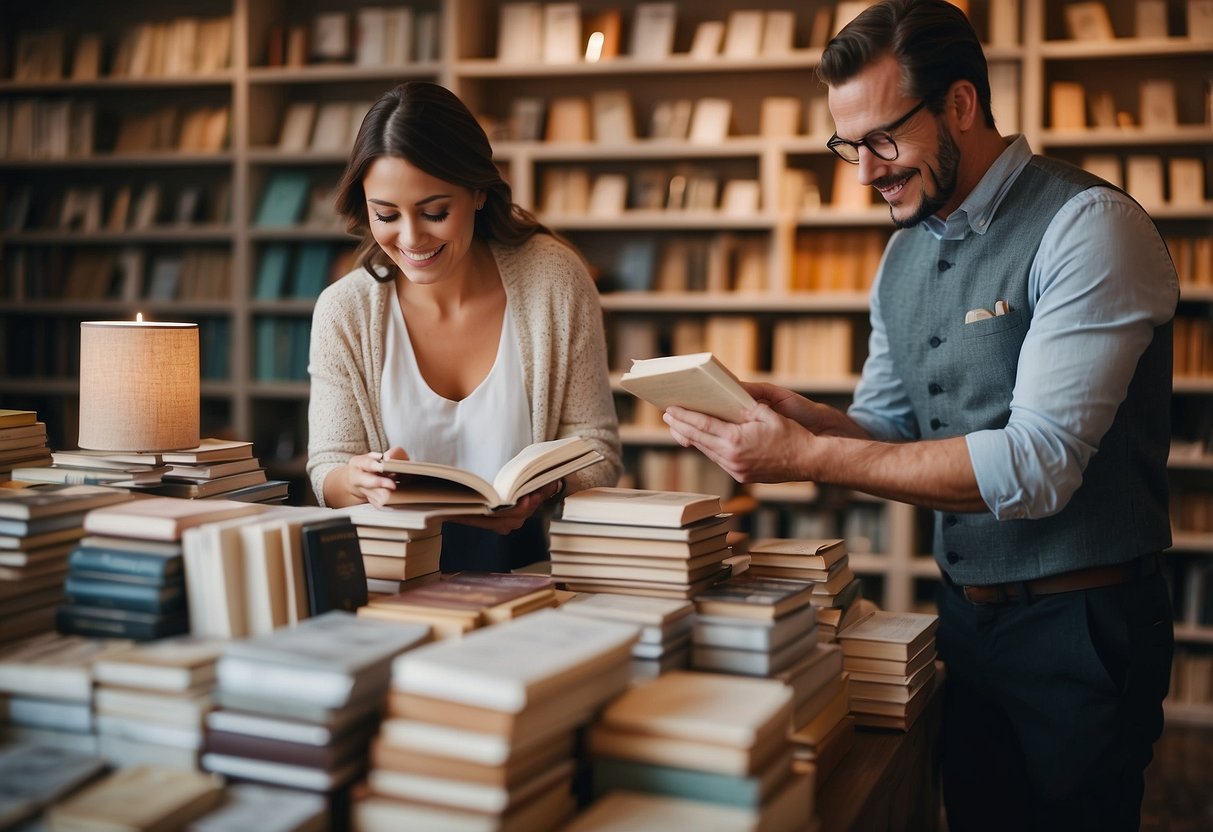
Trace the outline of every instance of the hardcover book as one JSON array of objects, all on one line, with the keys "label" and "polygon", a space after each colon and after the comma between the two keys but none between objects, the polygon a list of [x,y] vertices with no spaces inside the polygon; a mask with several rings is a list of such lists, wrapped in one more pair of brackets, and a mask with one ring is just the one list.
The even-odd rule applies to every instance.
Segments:
[{"label": "hardcover book", "polygon": [[661,491],[605,487],[582,490],[565,498],[562,518],[566,521],[581,521],[630,526],[655,526],[669,528],[679,528],[721,514],[720,496],[688,492]]},{"label": "hardcover book", "polygon": [[773,620],[808,605],[812,598],[812,584],[798,581],[753,577],[744,574],[732,578],[702,593],[695,599],[698,612],[705,615]]},{"label": "hardcover book", "polygon": [[261,506],[246,503],[223,500],[192,501],[169,497],[155,497],[91,511],[85,518],[85,530],[92,534],[162,541],[179,541],[184,530],[207,524],[258,513],[264,510]]},{"label": "hardcover book", "polygon": [[698,353],[633,360],[631,369],[622,376],[619,384],[626,390],[663,410],[675,405],[733,422],[741,421],[744,411],[757,403],[741,385],[736,376],[711,353]]},{"label": "hardcover book", "polygon": [[768,538],[755,541],[748,547],[752,564],[779,567],[788,567],[798,569],[828,569],[848,555],[844,541],[840,539],[789,539]]},{"label": "hardcover book", "polygon": [[300,529],[303,560],[310,612],[314,616],[333,610],[352,612],[368,603],[366,576],[356,528],[346,516],[330,520],[305,524]]},{"label": "hardcover book", "polygon": [[126,490],[87,485],[48,484],[24,488],[0,488],[0,518],[26,521],[80,512],[130,500],[131,496]]},{"label": "hardcover book", "polygon": [[718,536],[727,532],[731,514],[722,514],[677,528],[630,526],[556,519],[551,520],[549,529],[552,535],[570,535],[648,541],[674,541],[686,543],[694,543],[704,539]]},{"label": "hardcover book", "polygon": [[521,497],[576,471],[600,461],[603,457],[582,437],[573,436],[529,445],[502,466],[491,483],[474,473],[447,465],[410,460],[384,459],[379,465],[379,471],[396,476],[397,487],[388,499],[388,504],[467,504],[471,513],[485,513],[494,508],[512,505]]}]

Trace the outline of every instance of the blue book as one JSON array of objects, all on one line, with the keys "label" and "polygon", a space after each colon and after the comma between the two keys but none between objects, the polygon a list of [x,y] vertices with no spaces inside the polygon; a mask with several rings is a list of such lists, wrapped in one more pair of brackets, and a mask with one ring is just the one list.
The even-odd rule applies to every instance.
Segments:
[{"label": "blue book", "polygon": [[304,243],[299,248],[294,282],[291,294],[293,298],[315,300],[327,284],[334,257],[333,245],[325,243]]},{"label": "blue book", "polygon": [[86,537],[71,553],[68,560],[69,570],[75,573],[83,572],[112,574],[116,576],[127,576],[163,583],[179,580],[183,573],[183,561],[181,545],[177,543],[164,543],[149,541],[131,541],[108,538]]},{"label": "blue book", "polygon": [[157,639],[189,632],[188,616],[184,611],[166,614],[140,612],[77,604],[63,604],[56,610],[56,629],[61,633],[93,637],[126,638],[142,641]]},{"label": "blue book", "polygon": [[284,297],[288,274],[290,258],[290,247],[283,243],[274,243],[263,247],[253,295],[256,300],[274,300]]},{"label": "blue book", "polygon": [[276,357],[278,342],[278,320],[270,317],[257,318],[254,326],[255,330],[256,350],[254,366],[256,381],[272,381],[278,379]]},{"label": "blue book", "polygon": [[593,763],[593,778],[595,795],[601,795],[614,789],[628,790],[747,808],[757,808],[785,782],[790,771],[790,753],[775,759],[761,771],[751,776],[739,776],[608,758],[596,759]]},{"label": "blue book", "polygon": [[273,173],[266,184],[256,216],[255,226],[287,226],[297,224],[302,216],[310,189],[310,178],[307,173],[300,171],[280,170]]},{"label": "blue book", "polygon": [[154,582],[123,580],[118,576],[111,579],[102,574],[90,573],[86,575],[68,571],[63,591],[73,603],[123,610],[161,614],[181,611],[185,607],[186,598],[183,577],[162,586]]}]

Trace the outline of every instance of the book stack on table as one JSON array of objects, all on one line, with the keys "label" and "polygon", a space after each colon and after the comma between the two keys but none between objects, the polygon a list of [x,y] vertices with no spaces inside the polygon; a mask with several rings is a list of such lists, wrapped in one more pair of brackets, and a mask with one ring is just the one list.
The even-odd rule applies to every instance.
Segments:
[{"label": "book stack on table", "polygon": [[375,743],[368,783],[371,794],[354,805],[356,827],[366,832],[403,829],[492,829],[537,832],[559,828],[574,811],[574,732],[631,683],[631,649],[639,630],[634,626],[547,610],[407,653],[394,662],[388,716]]},{"label": "book stack on table", "polygon": [[267,635],[227,644],[218,662],[215,697],[219,708],[208,713],[203,768],[235,779],[325,794],[335,806],[343,805],[345,789],[365,772],[369,740],[375,730],[389,684],[392,659],[429,639],[428,627],[366,620],[342,611],[332,611]]},{"label": "book stack on table", "polygon": [[80,829],[125,829],[129,830],[184,829],[193,821],[202,817],[222,803],[224,788],[221,779],[201,773],[146,766],[121,769],[80,790],[65,800],[48,808],[46,812],[46,826],[53,830]]},{"label": "book stack on table", "polygon": [[562,518],[551,525],[551,575],[571,591],[629,594],[688,600],[731,573],[725,561],[731,553],[726,541],[730,516],[722,515],[719,496],[692,493],[615,488],[591,488],[565,498]]},{"label": "book stack on table", "polygon": [[101,755],[117,766],[152,765],[186,771],[196,771],[203,742],[203,719],[211,709],[216,662],[223,648],[223,642],[192,639],[187,636],[170,638],[134,645],[127,649],[98,659],[93,665],[95,726]]},{"label": "book stack on table", "polygon": [[548,576],[520,573],[493,573],[461,572],[443,576],[440,580],[407,589],[395,595],[376,597],[358,611],[361,616],[392,621],[420,622],[429,625],[437,638],[458,637],[480,627],[508,621],[531,612],[557,606],[557,594]]},{"label": "book stack on table", "polygon": [[259,510],[245,503],[213,502],[202,504],[170,498],[133,500],[96,509],[85,515],[84,528],[87,535],[71,553],[65,590],[69,602],[59,607],[56,622],[60,632],[91,636],[111,636],[147,640],[186,633],[190,628],[182,540],[184,529]]},{"label": "book stack on table", "polygon": [[860,610],[855,603],[860,595],[860,582],[851,569],[844,541],[840,539],[788,539],[768,538],[754,541],[749,548],[751,575],[812,582],[813,586],[813,602],[819,627],[819,639],[825,642],[835,642],[838,632],[859,621]]},{"label": "book stack on table", "polygon": [[37,421],[37,411],[0,409],[0,483],[11,480],[11,472],[14,468],[47,466],[51,463],[51,455],[48,447],[45,423]]},{"label": "book stack on table", "polygon": [[938,624],[937,616],[930,614],[877,611],[870,617],[845,631],[840,637],[844,657],[843,663],[851,678],[851,710],[860,726],[908,730],[928,702],[935,678],[935,634]]},{"label": "book stack on table", "polygon": [[642,634],[631,651],[634,681],[650,680],[670,670],[687,667],[689,662],[691,630],[694,619],[694,604],[688,601],[640,596],[601,593],[587,594],[578,595],[561,606],[562,612],[640,625]]},{"label": "book stack on table", "polygon": [[87,754],[98,754],[97,738],[93,732],[93,663],[128,647],[132,642],[113,639],[95,639],[47,633],[11,645],[0,656],[0,694],[7,696],[7,720],[3,727],[3,737],[6,742],[26,742],[65,748]]},{"label": "book stack on table", "polygon": [[102,774],[106,769],[106,762],[96,754],[76,751],[38,743],[15,743],[0,748],[0,783],[4,784],[0,796],[0,826],[6,829],[39,829],[43,827],[32,822],[45,807],[71,793]]},{"label": "book stack on table", "polygon": [[798,771],[813,771],[816,785],[822,784],[853,744],[855,722],[849,711],[849,676],[843,669],[842,650],[837,644],[818,644],[813,652],[798,664],[775,676],[789,685],[793,692],[794,711],[791,737],[794,747],[793,768]]},{"label": "book stack on table", "polygon": [[345,510],[356,527],[370,592],[378,594],[395,594],[405,589],[430,583],[438,578],[442,543],[440,519],[424,511],[398,507],[381,508],[364,504]]},{"label": "book stack on table", "polygon": [[814,651],[817,641],[817,625],[812,603],[812,586],[803,582],[756,577],[747,573],[734,577],[700,593],[695,600],[697,614],[692,637],[692,666],[696,669],[753,676],[767,677],[794,666]]},{"label": "book stack on table", "polygon": [[63,587],[70,553],[83,533],[84,516],[89,509],[131,499],[125,490],[90,486],[44,485],[25,488],[0,487],[0,645],[54,629],[56,608],[63,600]]},{"label": "book stack on table", "polygon": [[[660,829],[756,829],[789,830],[806,828],[813,811],[812,778],[792,772],[792,751],[787,737],[792,714],[792,692],[779,681],[680,671],[675,671],[631,690],[607,707],[588,733],[596,801],[568,830],[641,828]],[[623,818],[631,818],[632,826],[620,825]]]}]

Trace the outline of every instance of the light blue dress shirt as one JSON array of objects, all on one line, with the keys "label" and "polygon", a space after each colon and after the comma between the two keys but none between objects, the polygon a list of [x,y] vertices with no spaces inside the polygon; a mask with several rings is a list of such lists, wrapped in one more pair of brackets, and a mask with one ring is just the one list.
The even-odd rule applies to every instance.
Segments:
[{"label": "light blue dress shirt", "polygon": [[[1164,243],[1147,214],[1131,199],[1110,188],[1092,188],[1075,195],[1057,213],[1046,230],[1028,276],[1030,326],[1020,353],[1008,424],[1003,429],[976,431],[965,436],[980,493],[992,513],[1000,520],[1046,517],[1061,510],[1082,482],[1083,473],[1124,398],[1139,359],[1157,328],[1173,316],[1178,296],[1177,276]],[[895,374],[879,302],[879,282],[886,278],[882,262],[871,295],[871,332],[869,353],[848,414],[876,438],[894,442],[921,438],[902,382]],[[1032,156],[1025,137],[1016,136],[957,210],[944,220],[931,216],[918,228],[900,230],[898,234],[927,232],[942,240],[962,240],[969,234],[984,234],[1009,189]],[[960,275],[961,279],[980,279],[980,275]]]}]

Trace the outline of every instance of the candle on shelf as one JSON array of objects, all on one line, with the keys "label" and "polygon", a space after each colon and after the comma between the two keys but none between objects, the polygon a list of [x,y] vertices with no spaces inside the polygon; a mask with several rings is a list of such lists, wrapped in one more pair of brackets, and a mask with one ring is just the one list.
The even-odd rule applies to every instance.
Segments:
[{"label": "candle on shelf", "polygon": [[197,323],[144,322],[141,313],[135,321],[93,321],[80,323],[80,372],[79,447],[92,450],[152,452],[198,447],[200,440],[200,398],[199,337]]}]

